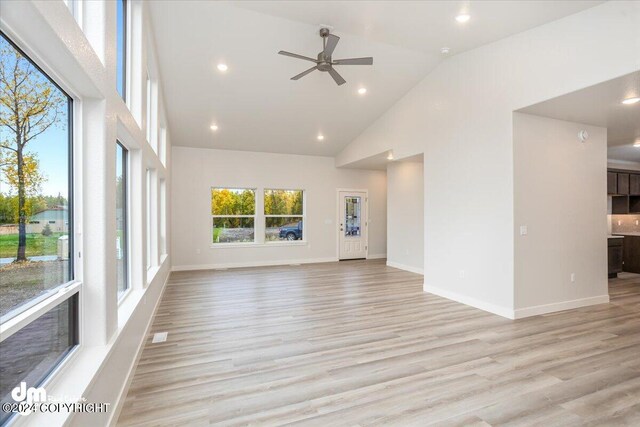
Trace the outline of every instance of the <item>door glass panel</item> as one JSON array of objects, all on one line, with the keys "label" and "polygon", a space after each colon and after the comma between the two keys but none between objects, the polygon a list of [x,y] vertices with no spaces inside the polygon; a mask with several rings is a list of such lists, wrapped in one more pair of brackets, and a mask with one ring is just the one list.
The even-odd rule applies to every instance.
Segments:
[{"label": "door glass panel", "polygon": [[361,234],[361,197],[354,197],[350,196],[345,198],[345,226],[344,230],[345,236],[350,237],[359,237]]}]

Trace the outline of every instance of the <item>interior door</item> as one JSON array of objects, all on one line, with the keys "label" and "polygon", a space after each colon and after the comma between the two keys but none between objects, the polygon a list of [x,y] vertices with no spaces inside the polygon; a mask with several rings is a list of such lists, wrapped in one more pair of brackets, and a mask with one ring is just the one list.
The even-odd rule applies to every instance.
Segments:
[{"label": "interior door", "polygon": [[352,192],[340,191],[339,194],[339,260],[366,258],[368,246],[367,239],[367,197],[365,192]]}]

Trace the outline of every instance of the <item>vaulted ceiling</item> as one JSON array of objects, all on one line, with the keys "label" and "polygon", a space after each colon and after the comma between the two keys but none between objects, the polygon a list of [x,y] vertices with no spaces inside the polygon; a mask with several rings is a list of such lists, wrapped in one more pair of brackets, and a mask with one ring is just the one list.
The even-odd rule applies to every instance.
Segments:
[{"label": "vaulted ceiling", "polygon": [[[453,1],[407,2],[401,1],[255,1],[233,2],[195,1],[157,1],[149,3],[173,144],[179,146],[333,156],[356,137],[442,61],[448,57],[597,5],[601,1],[512,1],[457,2]],[[310,67],[311,63],[278,55],[279,49],[314,57],[321,49],[322,41],[317,32],[322,24],[331,26],[333,33],[341,37],[333,58],[374,56],[374,66],[344,66],[337,68],[348,83],[338,87],[328,74],[316,71],[297,81],[290,81],[291,77]],[[461,12],[469,13],[472,18],[461,25],[453,18]],[[226,73],[217,70],[219,62],[228,65]],[[441,47],[450,47],[448,56],[441,53]],[[368,89],[364,96],[356,92],[361,87]],[[212,124],[219,126],[217,132],[210,129]],[[321,142],[316,139],[319,133],[325,137]]]}]

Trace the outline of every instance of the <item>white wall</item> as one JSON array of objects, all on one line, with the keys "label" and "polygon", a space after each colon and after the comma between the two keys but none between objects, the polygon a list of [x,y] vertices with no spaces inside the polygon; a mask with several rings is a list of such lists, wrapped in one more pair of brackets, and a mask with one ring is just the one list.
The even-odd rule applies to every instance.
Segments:
[{"label": "white wall", "polygon": [[[386,251],[386,173],[382,171],[369,171],[346,169],[335,169],[334,158],[178,147],[173,147],[172,192],[172,253],[174,269],[188,269],[328,261],[336,260],[337,244],[336,226],[337,210],[336,188],[369,189],[369,256],[385,257]],[[306,191],[306,245],[237,247],[211,246],[211,189],[216,186],[264,189],[269,188],[302,189]]]},{"label": "white wall", "polygon": [[640,171],[640,163],[631,161],[621,161],[617,160],[609,159],[607,164],[608,168],[615,169],[632,170],[636,171]]},{"label": "white wall", "polygon": [[[607,129],[514,112],[514,143],[515,261],[515,317],[522,317],[597,303],[608,303],[607,256],[607,226],[606,169]],[[582,130],[589,132],[589,139],[583,144],[576,135]],[[527,236],[520,235],[520,225],[528,228]],[[571,274],[575,274],[575,282],[571,281]]]},{"label": "white wall", "polygon": [[[27,417],[17,417],[15,425],[106,425],[115,419],[148,325],[169,273],[170,257],[155,257],[151,270],[144,267],[146,230],[146,186],[144,170],[154,168],[157,177],[169,180],[170,158],[163,164],[146,138],[142,111],[146,111],[143,69],[153,68],[154,46],[149,36],[150,23],[144,2],[134,0],[129,2],[131,9],[131,65],[128,82],[131,89],[128,106],[116,92],[116,2],[77,2],[77,20],[62,1],[35,1],[1,2],[0,28],[61,86],[74,100],[74,205],[75,279],[80,282],[80,344],[76,350],[45,383],[47,394],[53,397],[83,396],[90,402],[111,403],[110,412],[70,415],[66,413],[35,413]],[[126,145],[130,154],[130,290],[119,302],[116,283],[115,146],[116,137]],[[165,125],[161,90],[158,91],[158,125]]]},{"label": "white wall", "polygon": [[599,6],[459,55],[446,60],[339,154],[336,164],[340,166],[392,149],[397,159],[424,152],[425,194],[425,290],[509,317],[513,317],[514,299],[514,204],[512,112],[529,105],[635,71],[640,68],[640,2],[608,2]]},{"label": "white wall", "polygon": [[387,265],[422,274],[424,262],[424,164],[420,161],[398,161],[389,163],[387,170]]}]

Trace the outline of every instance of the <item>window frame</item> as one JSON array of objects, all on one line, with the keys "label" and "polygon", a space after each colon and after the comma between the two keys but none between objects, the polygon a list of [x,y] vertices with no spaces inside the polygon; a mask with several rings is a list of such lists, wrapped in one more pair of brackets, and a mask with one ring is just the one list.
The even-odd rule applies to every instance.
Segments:
[{"label": "window frame", "polygon": [[[258,201],[256,197],[258,194],[258,188],[252,187],[230,186],[211,186],[209,192],[210,204],[212,201],[212,194],[213,190],[221,190],[225,189],[232,190],[250,190],[254,192],[254,215],[215,215],[211,212],[210,233],[211,239],[210,246],[215,248],[219,247],[242,246],[249,246],[258,244],[257,239],[257,223]],[[213,242],[212,235],[213,237],[213,227],[215,218],[253,218],[253,241],[245,242]]]},{"label": "window frame", "polygon": [[118,301],[121,302],[131,289],[130,270],[130,241],[129,234],[130,214],[129,209],[130,205],[129,176],[129,170],[130,158],[128,149],[117,137],[116,141],[116,145],[121,147],[123,151],[123,163],[122,167],[123,175],[123,189],[124,193],[123,202],[123,227],[124,241],[122,245],[124,253],[123,256],[125,286],[121,293],[117,288]]},{"label": "window frame", "polygon": [[[75,248],[74,241],[75,229],[74,225],[75,221],[74,197],[75,193],[74,152],[75,147],[74,140],[74,99],[57,83],[22,49],[4,32],[0,29],[0,35],[38,71],[67,98],[67,121],[68,128],[67,133],[68,137],[67,154],[68,193],[67,197],[68,209],[67,220],[68,224],[69,266],[69,280],[54,287],[47,292],[20,306],[0,317],[0,331],[3,331],[1,325],[6,323],[37,305],[54,293],[54,291],[58,292],[76,282],[75,275]],[[5,337],[2,335],[0,341],[4,341]],[[16,310],[22,308],[21,312]],[[12,316],[8,316],[16,311]]]},{"label": "window frame", "polygon": [[[77,272],[81,266],[77,265],[75,237],[76,222],[81,220],[76,218],[75,199],[76,185],[81,186],[76,180],[75,150],[79,149],[75,143],[75,129],[76,99],[58,84],[35,60],[16,44],[6,32],[0,30],[0,35],[6,42],[26,59],[50,84],[56,88],[67,98],[67,158],[68,190],[67,199],[68,213],[65,223],[68,227],[68,280],[50,289],[46,292],[24,303],[8,312],[0,318],[0,342],[3,342],[44,315],[73,298],[70,302],[69,323],[69,347],[41,378],[38,384],[29,384],[38,387],[48,383],[54,375],[62,369],[81,346],[81,318],[80,305],[82,284],[77,278]],[[11,424],[15,418],[15,413],[4,422]]]},{"label": "window frame", "polygon": [[[264,230],[264,245],[289,245],[304,244],[307,242],[306,221],[306,189],[276,188],[265,188],[262,189],[263,211],[262,217],[263,216],[265,225]],[[264,200],[266,199],[266,191],[279,191],[302,192],[302,215],[279,215],[267,214],[264,212],[265,206]],[[301,239],[292,241],[284,240],[267,241],[266,236],[266,228],[267,230],[266,222],[267,218],[300,218],[303,224],[302,231],[302,235]]]}]

